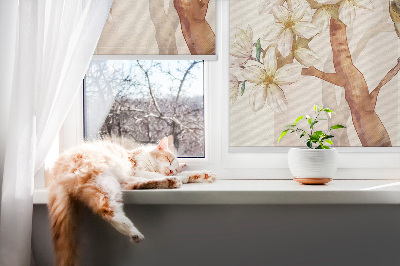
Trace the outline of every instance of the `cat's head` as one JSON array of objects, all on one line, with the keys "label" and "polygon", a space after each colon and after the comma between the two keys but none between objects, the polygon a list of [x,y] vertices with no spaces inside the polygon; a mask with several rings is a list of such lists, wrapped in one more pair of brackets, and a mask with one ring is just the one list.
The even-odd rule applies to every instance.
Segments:
[{"label": "cat's head", "polygon": [[164,137],[155,148],[149,154],[151,157],[153,162],[153,166],[155,171],[164,175],[173,175],[177,173],[179,169],[179,164],[178,160],[176,156],[168,147],[168,138]]}]

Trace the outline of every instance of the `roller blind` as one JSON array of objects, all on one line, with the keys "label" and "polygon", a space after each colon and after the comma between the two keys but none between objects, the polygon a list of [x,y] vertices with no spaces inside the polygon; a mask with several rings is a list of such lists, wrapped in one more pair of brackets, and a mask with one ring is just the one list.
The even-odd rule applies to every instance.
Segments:
[{"label": "roller blind", "polygon": [[[308,133],[317,132],[328,132],[333,135],[333,145],[337,147],[375,147],[400,146],[399,72],[400,67],[399,52],[399,27],[398,16],[400,10],[392,1],[288,0],[230,0],[230,146],[235,147],[248,147],[305,146],[307,137],[300,138],[302,131],[297,134],[288,134],[278,143],[279,138],[283,131],[291,127],[303,129]],[[313,104],[334,110],[330,115],[323,113],[319,118],[324,119],[311,130],[306,117],[313,117],[317,115],[313,108]],[[334,130],[330,130],[336,123],[347,127]],[[305,117],[294,126],[293,124],[299,116]]]},{"label": "roller blind", "polygon": [[112,55],[115,57],[126,57],[130,55],[136,56],[147,57],[155,59],[154,55],[160,55],[155,58],[182,59],[190,59],[211,60],[216,59],[215,48],[215,0],[114,0],[113,4],[96,49],[95,55]]}]

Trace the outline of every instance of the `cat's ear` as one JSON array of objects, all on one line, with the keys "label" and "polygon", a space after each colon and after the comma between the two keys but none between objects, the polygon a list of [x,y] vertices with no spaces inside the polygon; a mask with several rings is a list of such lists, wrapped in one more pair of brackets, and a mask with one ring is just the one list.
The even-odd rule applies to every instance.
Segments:
[{"label": "cat's ear", "polygon": [[168,148],[168,138],[166,137],[164,137],[159,143],[157,147],[159,151],[160,150],[167,150]]},{"label": "cat's ear", "polygon": [[172,154],[176,156],[178,152],[177,153],[177,149],[174,145],[174,139],[173,135],[169,135],[168,138],[168,149],[171,153],[172,151]]}]

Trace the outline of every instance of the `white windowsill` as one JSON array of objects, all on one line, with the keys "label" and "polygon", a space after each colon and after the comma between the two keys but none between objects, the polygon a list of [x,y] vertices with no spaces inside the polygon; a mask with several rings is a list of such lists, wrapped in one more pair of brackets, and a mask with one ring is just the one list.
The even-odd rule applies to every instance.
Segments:
[{"label": "white windowsill", "polygon": [[[167,190],[146,190],[124,191],[124,202],[127,204],[400,204],[400,180],[335,180],[324,186],[309,186],[301,185],[291,180],[219,180],[212,184],[187,184],[179,189]],[[48,193],[47,189],[35,189],[33,197],[34,204],[47,204]]]}]

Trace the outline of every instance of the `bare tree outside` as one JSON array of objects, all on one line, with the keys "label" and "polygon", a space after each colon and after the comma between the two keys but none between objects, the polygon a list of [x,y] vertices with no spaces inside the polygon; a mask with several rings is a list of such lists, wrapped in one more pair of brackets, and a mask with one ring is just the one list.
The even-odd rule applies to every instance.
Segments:
[{"label": "bare tree outside", "polygon": [[85,139],[111,138],[138,144],[156,144],[162,137],[169,136],[179,157],[204,157],[204,116],[203,83],[203,61],[184,60],[180,61],[161,61],[141,60],[131,61],[93,60],[88,70],[85,80],[84,100],[85,118]]}]

